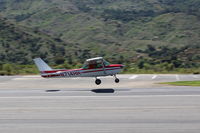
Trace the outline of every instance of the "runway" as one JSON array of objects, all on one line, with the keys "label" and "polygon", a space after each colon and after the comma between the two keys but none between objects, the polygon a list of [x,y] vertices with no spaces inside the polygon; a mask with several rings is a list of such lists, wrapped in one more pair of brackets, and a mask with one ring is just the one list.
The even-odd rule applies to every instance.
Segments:
[{"label": "runway", "polygon": [[192,80],[200,80],[200,75],[146,75],[136,75],[119,75],[120,80],[119,84],[114,83],[113,77],[102,78],[102,84],[99,86],[95,85],[93,78],[54,79],[44,79],[37,76],[8,76],[0,77],[0,132],[3,133],[46,133],[44,132],[53,133],[75,133],[79,132],[84,133],[100,133],[104,132],[109,133],[178,133],[200,133],[200,87],[178,87],[158,84],[158,82]]}]

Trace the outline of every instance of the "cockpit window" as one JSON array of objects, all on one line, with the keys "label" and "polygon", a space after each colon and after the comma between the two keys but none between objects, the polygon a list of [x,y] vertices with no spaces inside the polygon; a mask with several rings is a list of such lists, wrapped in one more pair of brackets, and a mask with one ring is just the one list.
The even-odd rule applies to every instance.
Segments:
[{"label": "cockpit window", "polygon": [[90,69],[103,68],[103,63],[106,67],[107,66],[111,64],[106,61],[104,59],[102,64],[102,60],[91,60],[93,61],[85,62],[85,63],[82,68],[85,69]]},{"label": "cockpit window", "polygon": [[105,66],[109,66],[110,64],[110,63],[104,60],[103,61]]},{"label": "cockpit window", "polygon": [[89,67],[89,65],[87,61],[83,66],[82,68],[84,69],[88,69]]}]

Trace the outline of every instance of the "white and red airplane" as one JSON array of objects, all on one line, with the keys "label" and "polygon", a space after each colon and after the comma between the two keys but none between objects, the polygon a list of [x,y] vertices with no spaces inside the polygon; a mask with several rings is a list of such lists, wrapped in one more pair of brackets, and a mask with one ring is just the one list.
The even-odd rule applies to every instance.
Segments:
[{"label": "white and red airplane", "polygon": [[119,83],[119,79],[115,76],[120,72],[121,72],[124,67],[124,65],[118,64],[111,64],[106,61],[101,57],[97,57],[95,58],[87,59],[84,64],[82,68],[78,69],[68,69],[70,70],[64,69],[53,69],[46,64],[41,58],[38,58],[34,59],[34,61],[40,72],[42,77],[47,78],[61,78],[80,77],[95,77],[95,82],[97,85],[101,84],[101,80],[97,77],[106,76],[114,76],[115,78],[115,82],[118,83]]}]

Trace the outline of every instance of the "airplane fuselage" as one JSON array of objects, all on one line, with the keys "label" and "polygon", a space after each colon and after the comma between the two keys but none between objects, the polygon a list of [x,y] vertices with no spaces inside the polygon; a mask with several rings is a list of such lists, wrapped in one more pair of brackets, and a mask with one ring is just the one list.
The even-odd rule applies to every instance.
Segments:
[{"label": "airplane fuselage", "polygon": [[108,66],[106,66],[103,68],[88,69],[84,69],[82,68],[78,69],[62,70],[64,69],[58,70],[53,70],[45,71],[41,71],[41,76],[45,78],[62,78],[79,77],[97,77],[104,76],[115,75],[120,72],[122,71],[123,67],[123,65],[119,64],[112,64]]}]

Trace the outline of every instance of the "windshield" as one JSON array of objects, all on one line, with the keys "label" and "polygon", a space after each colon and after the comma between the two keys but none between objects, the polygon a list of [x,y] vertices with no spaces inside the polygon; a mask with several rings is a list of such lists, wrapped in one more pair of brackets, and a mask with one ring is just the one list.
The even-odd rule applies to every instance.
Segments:
[{"label": "windshield", "polygon": [[110,63],[104,60],[103,61],[103,62],[105,66],[109,66],[110,64]]}]

